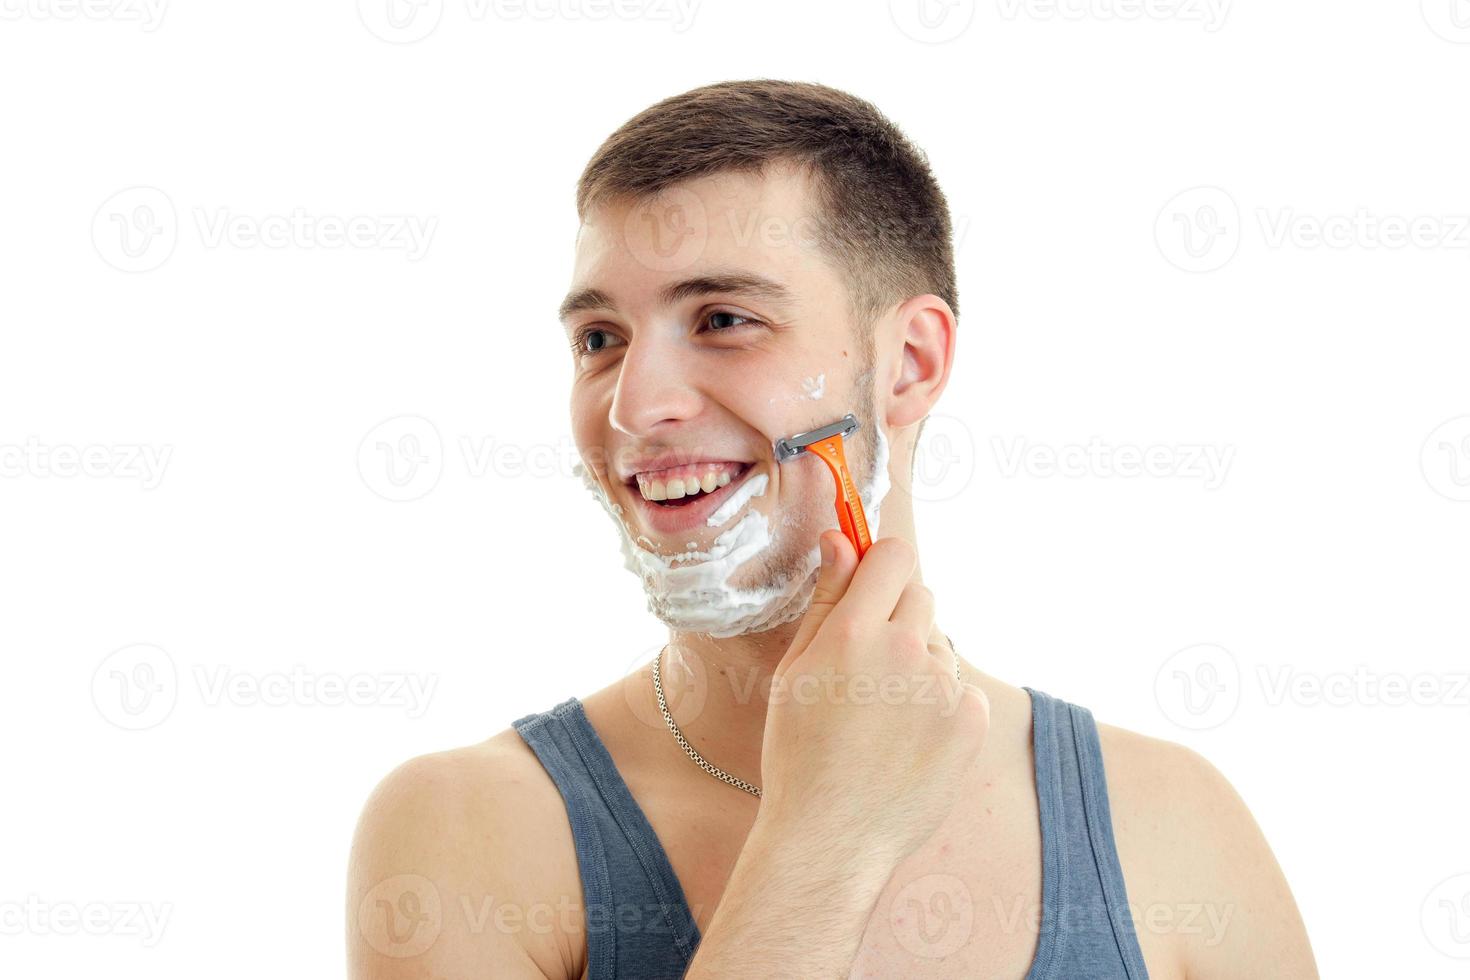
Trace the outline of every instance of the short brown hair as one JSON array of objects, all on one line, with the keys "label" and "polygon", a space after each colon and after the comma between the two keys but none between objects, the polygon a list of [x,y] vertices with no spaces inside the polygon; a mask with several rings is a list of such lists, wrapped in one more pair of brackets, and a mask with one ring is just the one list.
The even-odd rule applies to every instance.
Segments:
[{"label": "short brown hair", "polygon": [[795,163],[809,173],[817,200],[818,245],[845,275],[860,343],[872,343],[866,325],[908,297],[930,292],[945,300],[958,317],[951,223],[947,204],[924,154],[868,101],[817,83],[759,79],[714,83],[662,100],[632,117],[607,138],[588,163],[577,185],[577,209],[580,220],[599,203],[622,196],[645,197],[687,180],[722,172],[764,173],[772,163]]}]

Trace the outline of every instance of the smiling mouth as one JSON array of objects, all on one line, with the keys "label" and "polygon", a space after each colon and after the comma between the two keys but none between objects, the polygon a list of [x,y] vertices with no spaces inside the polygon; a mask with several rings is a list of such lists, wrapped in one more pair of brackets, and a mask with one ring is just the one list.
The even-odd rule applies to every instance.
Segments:
[{"label": "smiling mouth", "polygon": [[643,473],[628,481],[629,489],[636,497],[649,527],[662,533],[691,532],[704,526],[736,488],[747,481],[757,469],[755,463],[731,460],[714,463],[699,463],[667,470]]},{"label": "smiling mouth", "polygon": [[745,477],[754,464],[738,461],[696,464],[639,474],[629,481],[630,486],[635,487],[645,503],[665,509],[678,509],[722,496]]}]

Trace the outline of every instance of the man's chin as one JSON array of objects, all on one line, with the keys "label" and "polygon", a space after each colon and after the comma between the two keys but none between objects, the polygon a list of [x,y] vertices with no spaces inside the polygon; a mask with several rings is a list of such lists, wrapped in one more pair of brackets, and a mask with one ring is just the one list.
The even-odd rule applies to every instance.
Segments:
[{"label": "man's chin", "polygon": [[809,607],[821,559],[814,548],[810,554],[799,558],[775,575],[767,568],[745,580],[740,569],[725,583],[702,589],[658,589],[645,577],[649,610],[670,629],[724,638],[768,632],[800,618]]}]

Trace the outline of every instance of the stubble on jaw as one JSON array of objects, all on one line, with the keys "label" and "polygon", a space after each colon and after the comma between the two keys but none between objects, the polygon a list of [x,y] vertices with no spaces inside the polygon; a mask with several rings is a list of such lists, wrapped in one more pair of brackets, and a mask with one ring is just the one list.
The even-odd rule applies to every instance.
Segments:
[{"label": "stubble on jaw", "polygon": [[[809,568],[810,555],[817,546],[817,539],[823,531],[839,527],[832,504],[836,491],[826,466],[818,461],[805,461],[798,458],[776,466],[807,465],[821,471],[823,491],[817,500],[789,506],[778,514],[771,514],[774,545],[760,557],[760,566],[748,576],[737,576],[742,587],[757,588],[782,586],[803,575],[816,576]],[[875,370],[872,346],[859,340],[858,346],[863,362],[854,384],[854,404],[851,409],[859,421],[855,442],[844,446],[844,452],[860,489],[874,486],[878,478],[878,421],[875,414]],[[841,415],[813,422],[810,429],[836,421]]]}]

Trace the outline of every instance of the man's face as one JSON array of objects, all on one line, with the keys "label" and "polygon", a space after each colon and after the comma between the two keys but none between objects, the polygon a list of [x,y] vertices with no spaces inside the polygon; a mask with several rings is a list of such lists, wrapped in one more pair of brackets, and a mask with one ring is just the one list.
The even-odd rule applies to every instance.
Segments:
[{"label": "man's face", "polygon": [[689,182],[652,199],[613,201],[588,213],[578,238],[572,287],[563,319],[576,362],[571,407],[574,435],[589,481],[622,526],[630,568],[641,573],[653,611],[672,627],[722,635],[759,631],[799,616],[809,597],[820,531],[836,526],[833,479],[823,463],[808,455],[777,465],[772,451],[775,440],[827,424],[854,411],[861,429],[844,446],[874,525],[887,470],[874,481],[873,463],[885,447],[874,412],[872,365],[864,364],[850,317],[847,287],[815,244],[815,213],[802,178],[779,169],[762,177],[724,174]]}]

